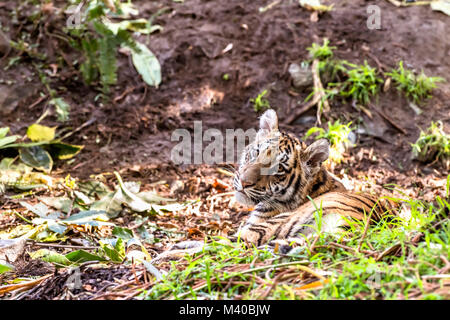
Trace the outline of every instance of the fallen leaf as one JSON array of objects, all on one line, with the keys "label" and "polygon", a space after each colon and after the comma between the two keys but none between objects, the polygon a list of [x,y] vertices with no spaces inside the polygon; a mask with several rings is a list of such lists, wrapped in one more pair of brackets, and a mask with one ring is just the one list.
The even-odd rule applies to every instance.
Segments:
[{"label": "fallen leaf", "polygon": [[26,238],[19,238],[17,239],[9,239],[1,240],[0,238],[0,263],[5,264],[10,263],[14,263],[24,252],[26,242]]},{"label": "fallen leaf", "polygon": [[448,0],[439,0],[437,1],[432,1],[430,4],[431,9],[436,11],[440,11],[444,13],[449,16],[450,16],[450,1]]},{"label": "fallen leaf", "polygon": [[50,141],[54,140],[56,127],[51,128],[49,127],[38,124],[34,124],[30,126],[29,126],[27,130],[27,134],[28,138],[34,142]]}]

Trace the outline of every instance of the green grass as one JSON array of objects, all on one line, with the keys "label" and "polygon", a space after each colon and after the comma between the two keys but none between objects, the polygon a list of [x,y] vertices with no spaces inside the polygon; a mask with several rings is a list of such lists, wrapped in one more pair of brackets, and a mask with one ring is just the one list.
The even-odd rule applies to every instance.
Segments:
[{"label": "green grass", "polygon": [[330,151],[330,159],[336,163],[340,163],[343,159],[343,154],[350,144],[351,144],[348,138],[350,133],[352,130],[351,126],[351,122],[342,125],[338,119],[333,123],[329,121],[327,124],[329,128],[326,130],[320,127],[313,127],[309,129],[306,133],[304,137],[306,139],[313,134],[317,134],[315,137],[316,140],[323,138],[329,140],[331,146]]},{"label": "green grass", "polygon": [[443,124],[440,120],[436,122],[431,122],[431,126],[424,131],[421,130],[420,136],[414,144],[412,144],[412,150],[414,157],[423,162],[440,161],[445,164],[447,168],[450,168],[450,135],[445,133],[443,129]]},{"label": "green grass", "polygon": [[378,93],[380,84],[384,82],[379,76],[378,78],[376,69],[368,65],[366,60],[363,65],[357,65],[344,61],[342,66],[349,66],[346,71],[347,79],[341,84],[337,84],[339,87],[339,94],[344,97],[351,97],[355,101],[364,105],[366,105],[370,102],[370,98]]},{"label": "green grass", "polygon": [[316,43],[313,43],[310,48],[309,46],[307,49],[311,58],[314,59],[325,60],[333,57],[333,50],[337,48],[333,46],[329,47],[329,40],[325,38],[323,41],[323,45],[320,45]]},{"label": "green grass", "polygon": [[[148,299],[339,299],[447,299],[438,289],[443,287],[443,279],[439,277],[440,271],[445,269],[445,260],[450,256],[450,224],[447,216],[450,206],[447,200],[437,196],[433,204],[414,199],[405,199],[401,201],[410,208],[411,218],[395,218],[390,221],[386,219],[370,227],[363,239],[364,230],[366,225],[364,221],[352,222],[349,228],[338,236],[321,232],[315,240],[314,250],[310,251],[312,239],[307,240],[307,246],[297,247],[291,255],[280,255],[265,249],[248,248],[242,243],[219,242],[219,239],[213,239],[202,252],[178,262],[172,262],[168,274],[149,290],[143,292],[140,297]],[[309,283],[324,285],[306,290],[302,287]],[[411,240],[418,234],[422,234],[422,240],[414,243]],[[395,246],[399,248],[388,254],[387,250]]]},{"label": "green grass", "polygon": [[407,98],[412,99],[415,103],[419,103],[426,99],[431,97],[431,93],[433,89],[437,87],[437,83],[446,81],[445,79],[440,77],[427,77],[423,71],[417,76],[413,71],[404,68],[403,61],[400,61],[397,68],[385,75],[391,77],[398,90],[404,92]]},{"label": "green grass", "polygon": [[265,89],[255,98],[251,98],[250,101],[253,104],[255,112],[258,112],[263,111],[270,108],[270,104],[268,100],[265,97],[268,92],[267,89]]}]

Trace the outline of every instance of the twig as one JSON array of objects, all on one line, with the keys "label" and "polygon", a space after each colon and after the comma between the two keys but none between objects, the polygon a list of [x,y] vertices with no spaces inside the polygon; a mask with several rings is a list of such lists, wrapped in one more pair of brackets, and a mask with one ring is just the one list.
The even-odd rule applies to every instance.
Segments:
[{"label": "twig", "polygon": [[35,280],[30,281],[22,283],[16,284],[7,285],[3,286],[0,286],[0,295],[13,291],[17,289],[24,288],[28,288],[33,287],[39,284],[43,281],[52,276],[54,274],[50,274],[45,276],[44,276]]},{"label": "twig", "polygon": [[13,210],[14,214],[15,214],[20,218],[26,222],[32,224],[32,221],[29,220],[23,216],[15,210]]},{"label": "twig", "polygon": [[33,240],[26,240],[32,243],[34,245],[42,247],[51,247],[58,248],[77,249],[81,249],[90,250],[99,249],[99,247],[91,246],[85,246],[67,245],[62,245],[46,243],[40,243],[36,242]]},{"label": "twig", "polygon": [[289,270],[285,270],[287,271],[282,272],[275,277],[272,284],[258,299],[259,300],[265,300],[270,293],[276,286],[281,278],[288,272],[289,272]]},{"label": "twig", "polygon": [[294,113],[290,116],[284,121],[287,124],[291,124],[299,117],[310,109],[316,104],[319,102],[320,98],[320,97],[313,96],[315,97],[309,102],[305,105],[303,106],[299,109],[294,110]]},{"label": "twig", "polygon": [[96,121],[97,119],[93,117],[87,121],[79,127],[73,131],[70,132],[61,138],[60,140],[63,140],[67,138],[73,134],[81,130],[85,127],[90,125]]},{"label": "twig", "polygon": [[141,285],[141,284],[136,274],[135,266],[134,261],[134,259],[132,259],[132,272],[135,278],[135,282],[137,285]]},{"label": "twig", "polygon": [[373,54],[369,52],[365,52],[365,54],[369,56],[372,60],[374,60],[377,65],[379,70],[381,71],[385,70],[389,70],[388,69],[385,65],[381,64],[377,57],[373,55]]},{"label": "twig", "polygon": [[114,98],[114,102],[117,102],[122,99],[127,95],[132,92],[137,88],[133,87],[129,87],[124,90],[124,91],[121,95]]},{"label": "twig", "polygon": [[235,175],[231,172],[220,168],[215,169],[220,173],[224,174],[225,175],[233,177]]},{"label": "twig", "polygon": [[444,262],[445,266],[438,272],[441,273],[445,273],[449,271],[450,269],[450,262],[448,261],[444,255],[440,255],[440,259]]},{"label": "twig", "polygon": [[312,255],[313,251],[315,248],[315,246],[320,237],[319,233],[314,239],[309,249],[310,255]]},{"label": "twig", "polygon": [[395,128],[402,133],[406,135],[407,133],[402,127],[398,125],[391,119],[385,114],[380,110],[372,105],[372,108],[380,114],[380,116],[381,116]]},{"label": "twig", "polygon": [[312,66],[312,73],[314,84],[314,94],[319,96],[319,100],[317,108],[317,121],[320,126],[321,122],[320,118],[321,114],[321,106],[323,106],[323,112],[329,112],[330,108],[330,106],[327,100],[325,95],[323,86],[320,79],[319,71],[318,64],[319,66],[319,61],[318,59],[314,59]]},{"label": "twig", "polygon": [[274,1],[268,5],[264,7],[260,7],[259,10],[260,13],[262,13],[268,10],[269,10],[277,5],[281,2],[281,0],[277,0],[275,1]]},{"label": "twig", "polygon": [[[314,94],[312,100],[308,103],[299,109],[295,111],[292,115],[285,120],[285,124],[292,124],[300,115],[304,113],[317,104],[317,111],[316,115],[318,124],[320,125],[321,121],[320,119],[322,112],[329,112],[330,106],[327,99],[325,94],[323,85],[320,79],[319,68],[318,69],[319,60],[314,58],[311,68],[313,79],[314,86],[313,90]],[[323,110],[321,110],[322,108],[323,105]]]},{"label": "twig", "polygon": [[45,96],[40,96],[37,100],[28,107],[29,110],[30,108],[30,110],[40,103],[48,97],[48,95],[43,95]]},{"label": "twig", "polygon": [[385,250],[380,254],[379,254],[375,260],[377,262],[379,261],[386,256],[391,254],[392,253],[396,251],[401,247],[401,243],[397,243],[393,245]]}]

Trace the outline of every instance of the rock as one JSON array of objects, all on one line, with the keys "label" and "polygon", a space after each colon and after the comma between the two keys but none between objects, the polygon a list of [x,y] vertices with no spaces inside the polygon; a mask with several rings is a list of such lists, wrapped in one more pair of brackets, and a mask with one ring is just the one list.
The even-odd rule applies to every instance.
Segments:
[{"label": "rock", "polygon": [[34,95],[37,91],[37,87],[29,84],[28,85],[16,86],[0,86],[0,116],[4,116],[10,114],[16,109],[19,104],[19,102],[24,100]]},{"label": "rock", "polygon": [[301,125],[309,125],[307,126],[314,124],[317,118],[314,116],[305,116],[298,118],[294,123],[294,124]]},{"label": "rock", "polygon": [[289,66],[288,71],[290,74],[293,81],[293,86],[296,88],[304,88],[309,87],[313,85],[313,78],[312,73],[308,65],[303,65],[301,66],[295,63],[293,63]]}]

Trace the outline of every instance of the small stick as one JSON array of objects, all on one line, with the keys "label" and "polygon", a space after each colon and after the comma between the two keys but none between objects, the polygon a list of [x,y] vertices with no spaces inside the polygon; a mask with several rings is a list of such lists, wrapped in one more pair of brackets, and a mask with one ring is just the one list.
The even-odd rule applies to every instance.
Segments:
[{"label": "small stick", "polygon": [[375,260],[377,262],[379,261],[386,256],[398,250],[401,245],[400,243],[397,243],[392,246],[388,248],[380,254],[379,254]]},{"label": "small stick", "polygon": [[378,58],[371,53],[369,52],[365,52],[365,54],[369,56],[372,60],[374,60],[378,67],[380,71],[386,70],[388,69],[385,65],[381,64]]},{"label": "small stick", "polygon": [[314,59],[311,69],[314,85],[314,92],[313,99],[308,103],[299,109],[295,110],[294,114],[289,117],[284,122],[288,124],[292,124],[300,115],[304,113],[317,104],[317,111],[316,115],[317,117],[317,121],[320,126],[321,122],[320,118],[321,114],[321,100],[323,107],[323,112],[327,112],[331,109],[325,94],[323,85],[320,79],[318,68],[319,61],[318,59]]},{"label": "small stick", "polygon": [[117,102],[122,99],[128,94],[132,92],[137,88],[134,87],[128,87],[128,88],[124,90],[124,92],[120,95],[114,98],[114,102]]},{"label": "small stick", "polygon": [[31,221],[23,216],[15,210],[13,210],[14,214],[16,215],[23,220],[28,223],[32,224],[32,221]]},{"label": "small stick", "polygon": [[[319,63],[319,59],[314,59],[312,66],[312,72],[314,84],[314,88],[315,94],[319,96],[319,101],[322,101],[323,105],[323,112],[329,112],[330,108],[330,106],[327,100],[325,95],[323,86],[321,82],[318,67]],[[320,102],[317,107],[317,120],[320,126],[321,122],[320,117],[321,113],[320,106]]]},{"label": "small stick", "polygon": [[315,246],[320,237],[320,235],[317,235],[313,241],[313,242],[310,247],[309,252],[310,250],[310,254],[312,254],[315,248]]},{"label": "small stick", "polygon": [[132,272],[135,278],[135,282],[137,285],[141,285],[141,284],[136,274],[135,266],[134,261],[134,259],[132,259]]},{"label": "small stick", "polygon": [[285,270],[287,271],[282,272],[275,277],[272,284],[258,299],[259,300],[265,300],[270,293],[276,286],[280,280],[289,270]]},{"label": "small stick", "polygon": [[220,168],[215,169],[220,173],[221,173],[228,176],[234,177],[234,173],[231,172]]},{"label": "small stick", "polygon": [[67,138],[73,134],[79,131],[85,127],[90,125],[96,121],[97,119],[95,118],[91,118],[79,127],[73,131],[70,132],[61,138],[59,139],[62,140],[63,140]]},{"label": "small stick", "polygon": [[45,95],[40,97],[37,100],[29,106],[28,109],[32,109],[33,108],[44,100],[49,96]]},{"label": "small stick", "polygon": [[50,274],[45,276],[44,276],[35,280],[30,281],[17,284],[15,284],[0,286],[0,295],[4,294],[8,292],[13,291],[17,289],[24,288],[28,288],[33,287],[39,284],[46,279],[52,276],[54,274]]},{"label": "small stick", "polygon": [[375,111],[377,111],[380,115],[381,116],[395,128],[402,133],[406,135],[407,133],[403,128],[398,125],[391,119],[385,114],[380,110],[377,108],[373,106],[372,106]]},{"label": "small stick", "polygon": [[46,243],[40,243],[36,242],[33,240],[26,240],[29,241],[34,245],[42,247],[49,247],[60,248],[75,249],[79,249],[92,250],[97,249],[100,247],[89,246],[85,246],[67,245],[62,245]]},{"label": "small stick", "polygon": [[314,96],[314,98],[309,102],[305,105],[303,106],[299,109],[294,110],[294,113],[289,117],[285,120],[286,125],[287,124],[291,124],[299,117],[310,109],[316,104],[319,102],[320,98],[319,96]]}]

